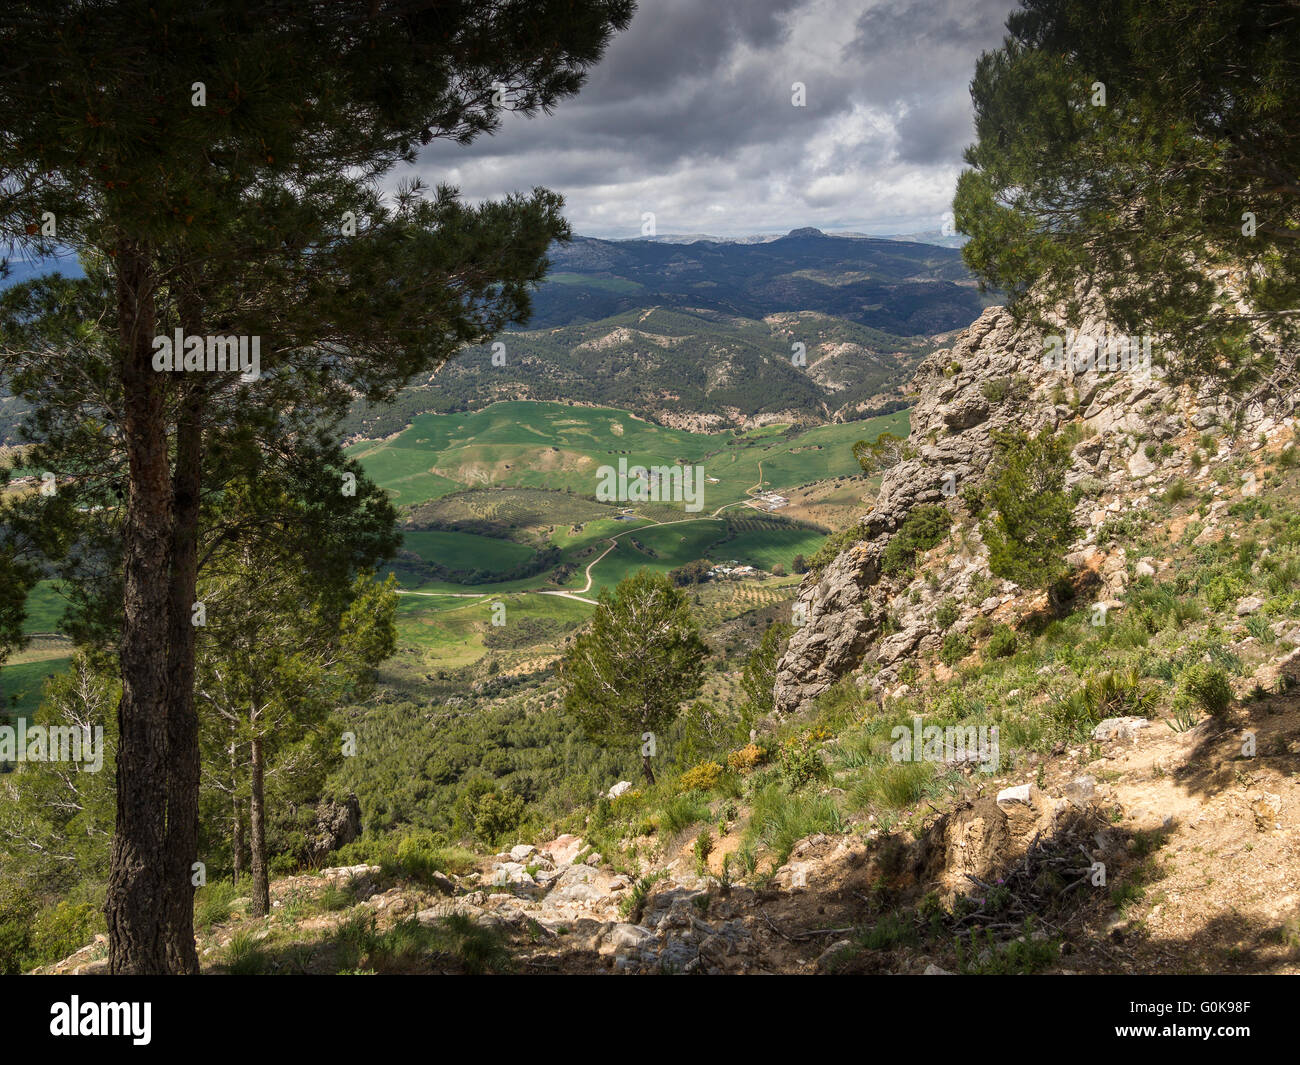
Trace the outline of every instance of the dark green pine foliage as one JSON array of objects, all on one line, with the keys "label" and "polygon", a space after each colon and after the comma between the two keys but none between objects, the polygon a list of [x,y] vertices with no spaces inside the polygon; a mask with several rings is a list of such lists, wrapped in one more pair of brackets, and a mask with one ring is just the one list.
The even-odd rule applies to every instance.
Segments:
[{"label": "dark green pine foliage", "polygon": [[619,582],[615,590],[603,589],[589,629],[576,638],[560,663],[560,674],[565,690],[565,709],[576,716],[589,736],[608,743],[641,748],[643,773],[648,783],[654,784],[653,760],[660,755],[659,746],[683,703],[696,697],[701,689],[708,647],[701,638],[686,595],[663,575],[641,571]]},{"label": "dark green pine foliage", "polygon": [[1061,576],[1065,568],[1064,555],[1078,533],[1072,517],[1075,500],[1065,486],[1065,478],[1072,464],[1069,444],[1063,437],[1044,431],[1034,438],[1021,433],[1003,433],[996,437],[998,452],[983,498],[991,512],[981,525],[981,534],[989,550],[989,567],[992,574],[1031,588],[1043,588]]},{"label": "dark green pine foliage", "polygon": [[[1300,300],[1300,29],[1300,8],[1280,0],[1162,0],[1030,0],[1008,18],[1005,45],[980,58],[971,87],[978,140],[968,150],[955,201],[956,225],[973,238],[964,248],[965,260],[986,285],[1007,292],[1017,313],[1030,316],[1041,306],[1062,305],[1077,316],[1079,294],[1091,287],[1122,330],[1155,337],[1156,356],[1178,375],[1214,374],[1247,396],[1284,396],[1296,392],[1295,342]],[[1218,300],[1224,270],[1246,298],[1246,309]],[[1022,299],[1032,287],[1042,294],[1042,302]]]}]

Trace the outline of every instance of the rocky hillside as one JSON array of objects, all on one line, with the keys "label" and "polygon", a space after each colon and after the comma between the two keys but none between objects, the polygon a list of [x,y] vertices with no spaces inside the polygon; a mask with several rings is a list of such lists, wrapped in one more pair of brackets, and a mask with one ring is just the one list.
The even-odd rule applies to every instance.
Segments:
[{"label": "rocky hillside", "polygon": [[[912,417],[907,457],[885,473],[878,495],[847,550],[804,584],[799,600],[807,621],[794,633],[776,679],[776,706],[782,712],[796,711],[853,670],[878,693],[897,685],[899,663],[915,651],[936,652],[943,634],[932,618],[936,603],[950,596],[963,606],[955,631],[964,632],[977,618],[1008,615],[1007,605],[1018,599],[1021,615],[1037,604],[1009,582],[997,581],[989,572],[976,521],[962,522],[964,548],[947,571],[918,580],[892,580],[882,574],[881,559],[908,514],[923,504],[946,506],[961,523],[963,487],[981,480],[994,454],[993,436],[1000,430],[1069,430],[1077,439],[1067,486],[1083,486],[1075,517],[1083,531],[1068,562],[1100,572],[1099,601],[1120,600],[1131,575],[1150,575],[1151,563],[1127,559],[1122,544],[1099,542],[1099,532],[1114,515],[1144,509],[1177,478],[1188,493],[1207,487],[1218,497],[1211,507],[1211,527],[1232,498],[1258,492],[1254,467],[1224,482],[1220,473],[1253,454],[1264,459],[1294,445],[1293,396],[1247,408],[1228,434],[1233,408],[1211,385],[1201,394],[1168,383],[1159,364],[1146,373],[1092,369],[1076,374],[1068,363],[1060,369],[1044,368],[1045,335],[1032,325],[1019,325],[1003,307],[990,308],[948,348],[933,352],[920,366],[912,387],[918,398]],[[1083,321],[1078,336],[1105,339],[1108,323],[1096,317]],[[984,581],[994,584],[988,596],[971,603],[971,587]]]},{"label": "rocky hillside", "polygon": [[[1238,413],[1217,393],[1172,386],[1164,376],[1043,369],[1043,336],[994,308],[919,367],[912,435],[865,518],[799,594],[791,639],[776,671],[774,711],[745,738],[709,707],[691,751],[644,786],[621,782],[558,818],[532,839],[498,838],[499,853],[468,852],[425,830],[357,840],[328,857],[331,868],[276,880],[271,914],[254,917],[229,882],[199,891],[200,952],[206,972],[1035,973],[1300,973],[1300,439],[1286,399]],[[1066,557],[1072,577],[1051,595],[994,577],[980,529],[980,495],[1000,428],[1065,433],[1077,536]],[[899,567],[889,549],[921,507],[942,508],[951,521]],[[104,943],[91,943],[51,971],[103,971]]]}]

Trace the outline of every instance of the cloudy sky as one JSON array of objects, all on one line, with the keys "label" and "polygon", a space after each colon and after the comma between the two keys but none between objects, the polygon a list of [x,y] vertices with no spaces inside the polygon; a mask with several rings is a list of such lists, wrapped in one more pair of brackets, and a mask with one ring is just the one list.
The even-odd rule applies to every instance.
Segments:
[{"label": "cloudy sky", "polygon": [[[654,212],[658,233],[705,233],[726,236],[779,232],[802,226],[883,234],[938,230],[951,201],[963,149],[974,137],[968,87],[979,52],[998,46],[1013,0],[642,0],[630,28],[615,38],[582,92],[551,115],[528,120],[509,115],[499,133],[464,149],[435,142],[420,159],[419,171],[430,181],[455,183],[470,200],[497,196],[541,184],[563,193],[575,233],[608,238],[639,237],[643,212]],[[792,106],[792,84],[806,85],[806,107]]]}]

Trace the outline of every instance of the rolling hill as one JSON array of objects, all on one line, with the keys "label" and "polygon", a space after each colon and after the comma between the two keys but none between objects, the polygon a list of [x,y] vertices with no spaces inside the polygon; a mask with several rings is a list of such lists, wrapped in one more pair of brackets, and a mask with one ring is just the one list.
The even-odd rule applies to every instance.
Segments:
[{"label": "rolling hill", "polygon": [[407,389],[391,405],[358,405],[343,428],[351,437],[380,437],[402,430],[419,413],[477,410],[501,400],[572,401],[624,409],[663,425],[696,430],[746,427],[777,421],[814,424],[855,419],[889,412],[904,405],[902,385],[933,345],[926,337],[901,337],[813,311],[780,313],[760,320],[732,317],[708,310],[684,311],[656,307],[619,313],[602,321],[506,334],[493,345],[468,348],[423,384]]}]

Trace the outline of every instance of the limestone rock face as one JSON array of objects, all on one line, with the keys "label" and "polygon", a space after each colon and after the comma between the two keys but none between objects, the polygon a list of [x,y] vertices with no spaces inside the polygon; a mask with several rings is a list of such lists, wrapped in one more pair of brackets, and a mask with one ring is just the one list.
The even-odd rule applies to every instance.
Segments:
[{"label": "limestone rock face", "polygon": [[[946,505],[967,481],[979,476],[992,458],[991,432],[1013,426],[1032,432],[1058,420],[1050,403],[1026,404],[1015,390],[1044,386],[1042,337],[1016,322],[1004,308],[991,308],[959,336],[953,348],[933,353],[920,365],[912,388],[920,397],[912,415],[909,444],[914,456],[885,471],[875,504],[861,525],[862,541],[842,553],[820,575],[806,580],[799,596],[804,622],[796,631],[778,668],[774,702],[778,712],[793,712],[854,669],[879,638],[890,587],[881,587],[880,559],[890,539],[914,507],[927,504]],[[896,656],[911,650],[924,633],[916,631],[894,640]]]},{"label": "limestone rock face", "polygon": [[356,795],[349,795],[344,801],[324,800],[316,807],[314,827],[308,839],[306,856],[309,862],[319,861],[336,849],[359,838],[362,826],[360,805]]},{"label": "limestone rock face", "polygon": [[[1081,494],[1074,518],[1082,533],[1071,549],[1070,562],[1094,570],[1101,583],[1097,599],[1119,605],[1131,576],[1154,576],[1153,559],[1130,564],[1123,554],[1104,550],[1099,538],[1109,520],[1148,501],[1174,479],[1205,476],[1223,457],[1172,445],[1175,438],[1195,428],[1210,427],[1232,414],[1231,405],[1211,387],[1173,386],[1157,357],[1117,362],[1106,343],[1122,332],[1103,318],[1085,292],[1079,292],[1082,312],[1069,324],[1060,313],[1045,313],[1043,327],[1017,319],[1003,307],[989,308],[946,349],[933,352],[919,366],[911,389],[917,397],[904,459],[884,473],[876,499],[857,527],[857,537],[822,572],[806,576],[793,612],[796,629],[777,668],[773,700],[778,715],[798,711],[849,673],[860,670],[858,683],[882,697],[900,686],[898,670],[907,656],[935,651],[949,629],[963,634],[978,616],[1005,621],[1004,606],[1026,590],[992,577],[976,521],[963,528],[965,559],[929,576],[929,589],[882,573],[881,562],[890,541],[914,507],[934,503],[963,517],[962,490],[983,480],[995,455],[995,436],[1006,429],[1035,435],[1073,421],[1079,431],[1065,485]],[[1296,421],[1255,401],[1241,413],[1247,437],[1287,432]],[[934,605],[945,598],[960,604],[959,620],[938,625]],[[1202,537],[1219,536],[1212,513]],[[971,593],[979,585],[991,586],[997,595]]]}]

